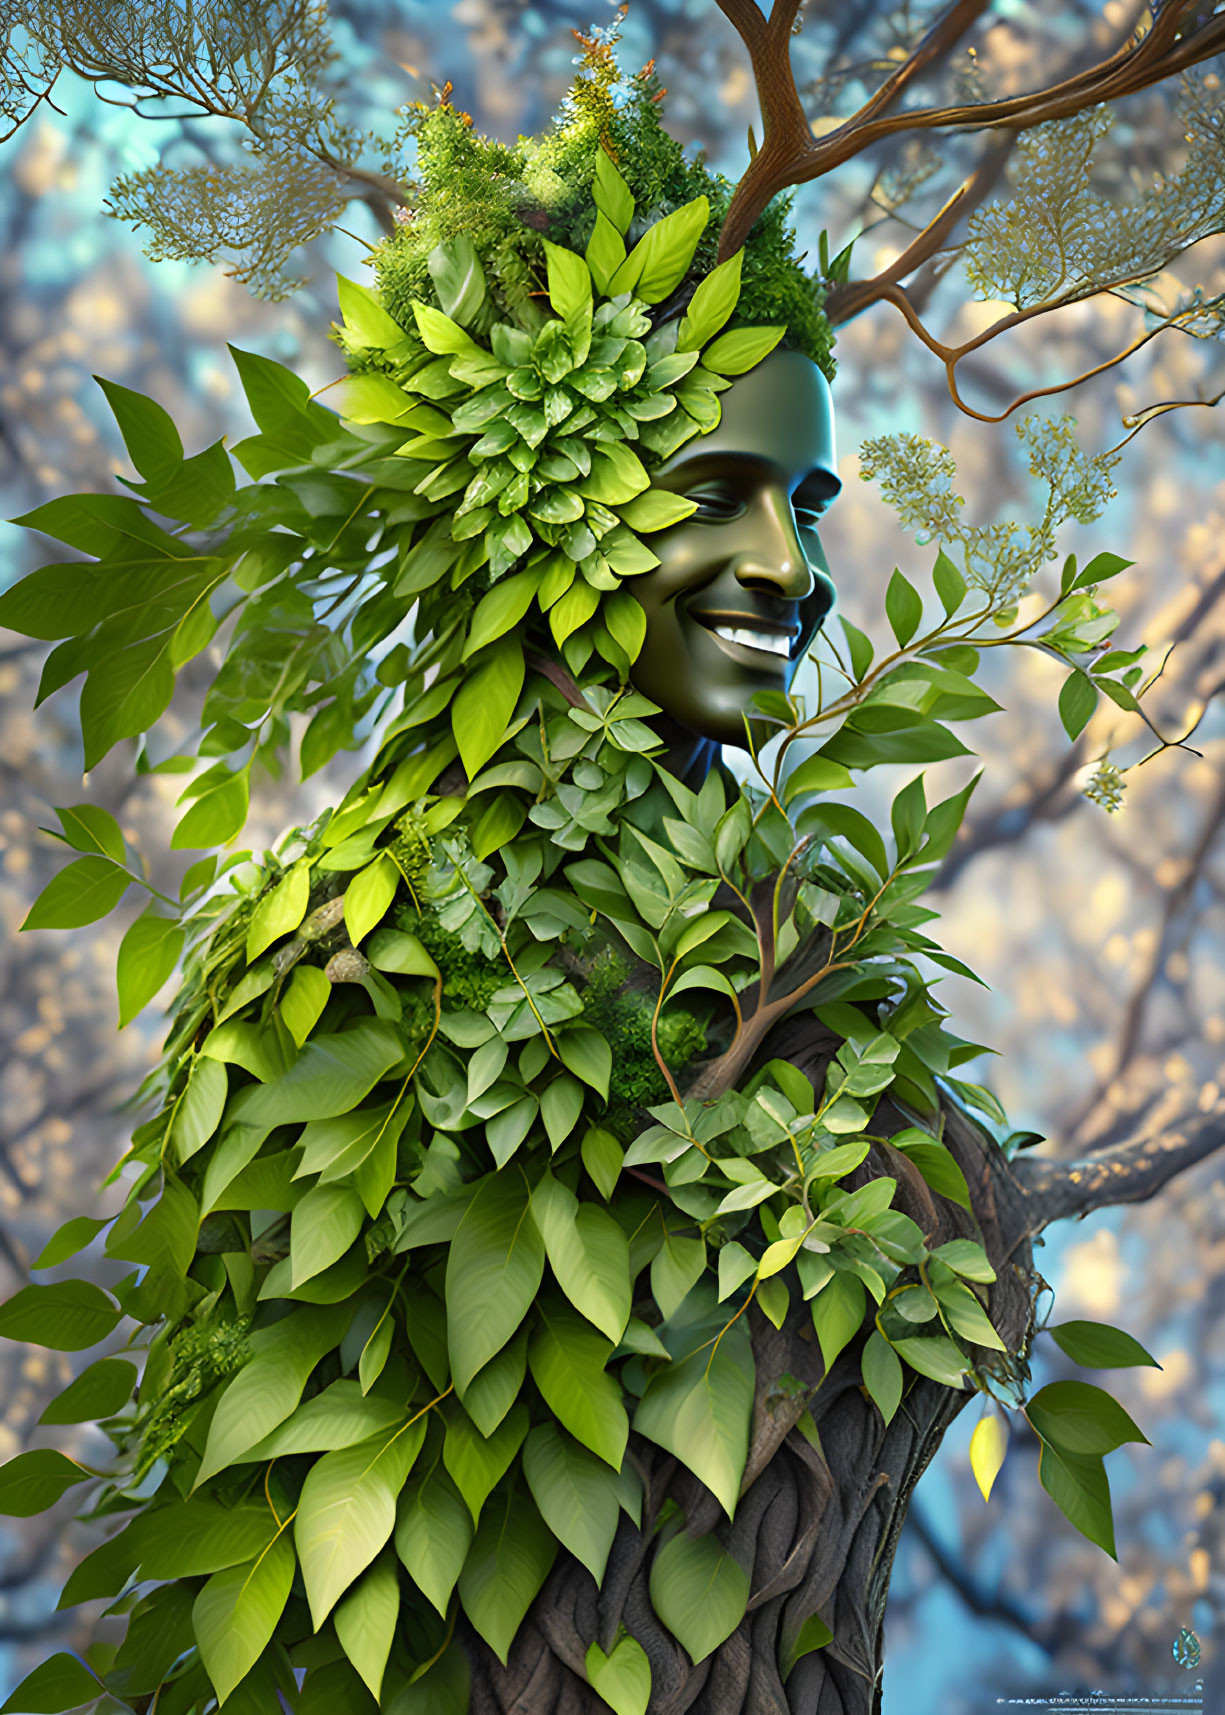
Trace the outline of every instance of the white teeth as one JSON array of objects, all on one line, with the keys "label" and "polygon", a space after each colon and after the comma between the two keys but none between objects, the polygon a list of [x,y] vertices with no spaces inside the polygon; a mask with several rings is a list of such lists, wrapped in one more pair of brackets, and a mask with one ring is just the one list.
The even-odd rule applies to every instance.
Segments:
[{"label": "white teeth", "polygon": [[727,641],[740,644],[781,657],[789,658],[791,651],[790,639],[784,635],[773,633],[768,633],[746,628],[734,628],[720,625],[713,628],[716,635]]}]

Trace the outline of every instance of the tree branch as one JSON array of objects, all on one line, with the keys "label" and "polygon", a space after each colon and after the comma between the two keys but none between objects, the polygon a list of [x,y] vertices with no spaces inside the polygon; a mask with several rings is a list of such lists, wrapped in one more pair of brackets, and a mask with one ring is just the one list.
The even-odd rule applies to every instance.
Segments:
[{"label": "tree branch", "polygon": [[1032,1237],[1057,1220],[1082,1217],[1096,1209],[1149,1200],[1172,1179],[1225,1147],[1225,1108],[1195,1118],[1188,1126],[1164,1131],[1153,1137],[1136,1139],[1086,1157],[1062,1162],[1028,1155],[1012,1163],[1012,1173],[1025,1194],[1029,1213],[1028,1231]]}]

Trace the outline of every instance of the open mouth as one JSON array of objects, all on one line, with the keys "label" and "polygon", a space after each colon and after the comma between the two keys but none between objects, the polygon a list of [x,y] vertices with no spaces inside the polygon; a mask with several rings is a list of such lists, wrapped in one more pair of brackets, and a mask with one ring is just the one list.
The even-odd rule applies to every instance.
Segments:
[{"label": "open mouth", "polygon": [[797,623],[778,623],[741,613],[704,614],[691,611],[691,616],[713,635],[726,652],[744,664],[763,665],[762,656],[778,661],[790,661],[802,627]]}]

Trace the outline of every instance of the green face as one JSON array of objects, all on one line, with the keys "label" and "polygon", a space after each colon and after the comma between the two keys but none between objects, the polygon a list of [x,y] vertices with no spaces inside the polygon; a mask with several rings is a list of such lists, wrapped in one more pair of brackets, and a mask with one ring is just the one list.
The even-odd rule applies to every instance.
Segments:
[{"label": "green face", "polygon": [[716,429],[689,443],[654,473],[653,485],[695,499],[699,508],[690,518],[649,538],[662,563],[629,586],[648,616],[645,644],[632,672],[633,684],[685,730],[720,743],[743,745],[752,699],[758,692],[786,690],[833,603],[834,591],[816,529],[820,515],[842,486],[835,471],[831,391],[821,371],[803,354],[787,351],[774,353],[722,394],[722,418]]}]

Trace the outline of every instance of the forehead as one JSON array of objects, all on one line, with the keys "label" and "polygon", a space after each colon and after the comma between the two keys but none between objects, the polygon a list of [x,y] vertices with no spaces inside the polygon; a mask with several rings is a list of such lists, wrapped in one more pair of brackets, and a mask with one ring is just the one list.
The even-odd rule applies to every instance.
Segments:
[{"label": "forehead", "polygon": [[832,494],[842,486],[837,475],[832,398],[828,382],[816,365],[801,352],[776,352],[739,379],[721,395],[722,413],[718,426],[689,442],[659,468],[658,477],[703,466],[758,464],[771,467],[771,473],[792,489],[802,486]]}]

